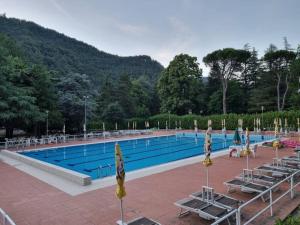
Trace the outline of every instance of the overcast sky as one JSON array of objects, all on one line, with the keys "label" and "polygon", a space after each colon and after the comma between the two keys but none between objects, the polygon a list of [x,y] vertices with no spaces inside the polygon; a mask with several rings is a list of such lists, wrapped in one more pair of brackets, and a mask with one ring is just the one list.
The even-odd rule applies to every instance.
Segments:
[{"label": "overcast sky", "polygon": [[[248,43],[258,49],[261,56],[270,43],[274,43],[278,47],[283,47],[283,37],[286,36],[292,47],[296,47],[300,42],[300,31],[299,27],[300,15],[300,0],[294,0],[170,0],[47,0],[0,0],[0,13],[6,13],[7,17],[14,17],[35,22],[45,27],[50,28],[90,44],[106,52],[122,56],[141,55],[148,55],[157,60],[166,67],[175,55],[181,53],[187,53],[197,57],[203,69],[202,57],[214,50],[227,47],[242,48],[244,44]],[[208,69],[204,67],[204,73],[207,74]]]}]

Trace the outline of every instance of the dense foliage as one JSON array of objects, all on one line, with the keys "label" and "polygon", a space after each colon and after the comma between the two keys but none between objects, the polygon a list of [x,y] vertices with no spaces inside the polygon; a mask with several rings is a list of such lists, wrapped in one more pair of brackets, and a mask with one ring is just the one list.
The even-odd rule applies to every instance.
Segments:
[{"label": "dense foliage", "polygon": [[191,111],[198,112],[205,107],[203,107],[203,93],[202,76],[202,72],[198,65],[196,56],[195,58],[185,54],[181,54],[176,56],[170,63],[168,67],[163,71],[160,77],[158,84],[158,92],[160,97],[161,103],[161,111],[174,113],[179,115],[183,115],[188,113]]},{"label": "dense foliage", "polygon": [[[167,124],[169,128],[173,129],[177,128],[188,129],[194,129],[194,120],[197,120],[198,129],[207,130],[207,121],[212,119],[212,128],[215,130],[222,130],[222,119],[225,119],[226,125],[227,130],[235,130],[238,126],[238,119],[243,119],[243,126],[244,130],[247,126],[250,130],[254,130],[254,120],[259,118],[261,122],[260,129],[274,130],[274,118],[280,118],[282,122],[283,127],[285,119],[287,119],[289,130],[297,130],[297,118],[300,118],[300,111],[296,111],[290,110],[292,111],[271,112],[267,112],[262,114],[234,114],[234,113],[223,115],[211,115],[203,116],[191,114],[192,115],[184,115],[180,116],[173,114],[161,114],[149,117],[147,119],[151,128],[158,128],[158,123],[160,129],[165,129]],[[138,129],[145,129],[145,124],[144,126],[145,119],[137,119],[135,118],[130,120],[130,124],[133,121],[138,121]],[[125,126],[122,128],[126,128]]]},{"label": "dense foliage", "polygon": [[0,106],[2,110],[0,114],[0,125],[6,128],[6,137],[12,137],[13,128],[21,128],[37,135],[45,132],[45,123],[48,116],[50,129],[61,131],[64,123],[66,124],[67,132],[82,132],[83,128],[85,105],[87,109],[87,118],[88,122],[115,120],[115,118],[110,118],[110,111],[119,108],[122,113],[118,116],[122,119],[134,116],[148,116],[158,112],[159,104],[155,89],[158,76],[163,68],[159,63],[146,56],[121,57],[100,51],[93,47],[84,43],[33,23],[21,20],[0,16],[0,31],[1,39],[0,44],[1,52],[0,71],[1,87]]},{"label": "dense foliage", "polygon": [[44,28],[32,22],[0,16],[0,32],[5,34],[14,39],[23,52],[29,62],[35,64],[43,64],[50,70],[56,71],[61,75],[72,73],[86,74],[95,85],[99,85],[105,75],[111,76],[113,79],[118,78],[121,74],[126,74],[133,78],[137,78],[143,75],[149,77],[150,81],[155,81],[163,68],[159,63],[153,60],[148,56],[120,57],[116,55],[109,54],[99,50],[92,46],[49,29]]},{"label": "dense foliage", "polygon": [[299,225],[300,223],[300,217],[292,216],[290,216],[284,220],[278,219],[276,220],[275,225]]}]

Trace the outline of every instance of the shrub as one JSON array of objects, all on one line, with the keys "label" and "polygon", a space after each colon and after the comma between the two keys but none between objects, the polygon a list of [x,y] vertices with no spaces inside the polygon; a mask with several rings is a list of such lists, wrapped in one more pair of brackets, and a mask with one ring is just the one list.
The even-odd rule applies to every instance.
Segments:
[{"label": "shrub", "polygon": [[[157,122],[159,121],[161,129],[166,127],[165,126],[167,120],[169,126],[169,119],[170,121],[170,126],[167,127],[174,129],[177,120],[177,127],[179,127],[179,121],[181,121],[181,125],[182,129],[194,129],[194,120],[197,120],[198,128],[201,129],[207,129],[207,122],[209,119],[212,120],[212,128],[220,130],[221,128],[221,120],[224,119],[226,120],[226,129],[231,130],[235,130],[238,126],[238,119],[243,119],[243,128],[249,127],[250,131],[254,129],[254,118],[260,118],[262,123],[261,128],[263,127],[269,130],[274,130],[274,118],[281,118],[282,122],[282,126],[284,126],[284,121],[287,117],[288,125],[289,129],[293,130],[297,130],[297,118],[300,118],[300,111],[287,111],[285,112],[268,112],[264,113],[262,118],[262,114],[237,114],[217,115],[203,116],[191,114],[189,115],[178,116],[173,114],[159,114],[148,118],[140,119],[138,120],[148,120],[150,124],[150,127],[157,127]],[[144,128],[143,121],[142,124],[143,127],[137,127],[140,128]]]}]

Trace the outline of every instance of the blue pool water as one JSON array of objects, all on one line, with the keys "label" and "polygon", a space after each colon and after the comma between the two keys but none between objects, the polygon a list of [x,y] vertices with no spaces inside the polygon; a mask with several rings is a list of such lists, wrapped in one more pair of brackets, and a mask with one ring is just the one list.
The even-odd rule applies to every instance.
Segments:
[{"label": "blue pool water", "polygon": [[[204,144],[205,134],[197,134],[197,138],[193,133],[185,133],[175,135],[159,137],[145,138],[130,140],[118,141],[122,150],[125,164],[125,169],[127,172],[139,169],[166,163],[203,154],[204,150]],[[96,179],[113,175],[115,174],[114,155],[114,148],[115,142],[109,142],[105,143],[102,143],[62,147],[19,153],[35,159],[36,159],[91,176],[92,179]],[[212,134],[212,153],[224,149],[231,145],[232,145],[233,135],[227,135],[226,140],[222,134]],[[250,140],[251,143],[264,141],[274,138],[271,136],[264,136],[262,140],[262,135],[251,135]]]}]

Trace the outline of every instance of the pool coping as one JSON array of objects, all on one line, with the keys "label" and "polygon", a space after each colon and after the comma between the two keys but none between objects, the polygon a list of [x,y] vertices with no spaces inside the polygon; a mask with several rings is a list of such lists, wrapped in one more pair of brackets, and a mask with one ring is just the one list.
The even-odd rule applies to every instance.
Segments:
[{"label": "pool coping", "polygon": [[85,186],[91,184],[92,180],[90,176],[71,170],[42,161],[17,153],[6,150],[2,150],[1,153],[2,154],[13,159],[20,161],[32,166],[50,173],[66,179],[78,184]]},{"label": "pool coping", "polygon": [[[59,172],[54,173],[49,167],[45,169],[44,165],[40,166],[34,162],[27,162],[27,159],[24,160],[23,158],[28,158],[38,162],[42,162],[23,155],[5,150],[0,151],[0,158],[4,162],[34,177],[47,183],[48,184],[57,188],[64,192],[73,196],[94,190],[111,186],[115,185],[116,181],[114,176],[112,176],[94,180],[91,180],[91,177],[80,173],[44,162],[41,164],[49,164],[52,168],[57,167],[59,170]],[[191,164],[200,163],[204,159],[205,155],[196,156],[174,161],[141,169],[132,171],[126,173],[126,181],[128,181],[174,169],[179,167],[186,166]],[[226,148],[215,152],[211,155],[211,158],[214,158],[228,154],[230,148]],[[80,177],[72,176],[76,174],[75,173],[90,178],[90,184],[88,180],[82,181],[83,177],[79,176]],[[256,144],[260,146],[265,142],[265,140],[261,142],[252,143],[251,145]],[[86,182],[90,185],[82,185]],[[138,138],[149,138],[150,136]],[[120,139],[125,141],[131,139]],[[165,136],[174,136],[172,135],[162,135]],[[12,153],[7,155],[7,152]],[[18,156],[24,156],[22,157],[15,157]],[[273,141],[271,139],[267,141]],[[112,142],[111,140],[108,142]],[[63,172],[67,172],[66,174]]]}]

